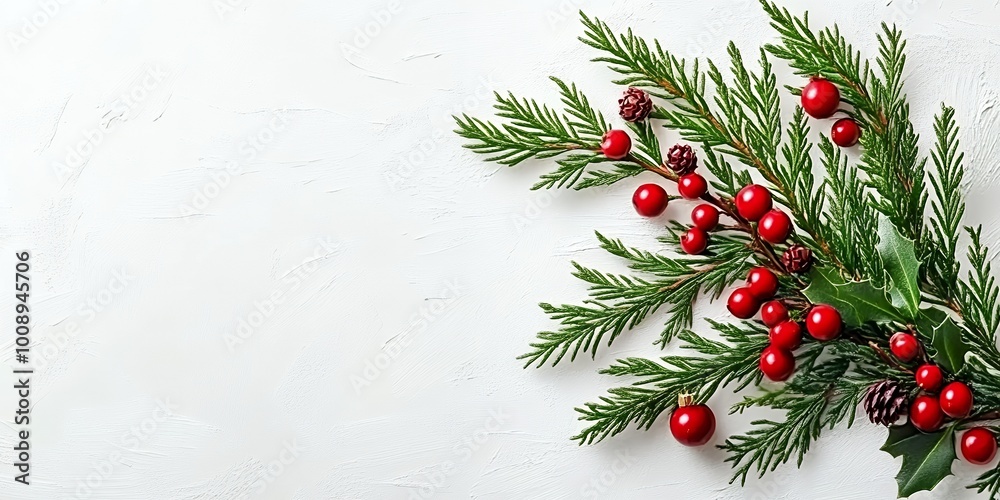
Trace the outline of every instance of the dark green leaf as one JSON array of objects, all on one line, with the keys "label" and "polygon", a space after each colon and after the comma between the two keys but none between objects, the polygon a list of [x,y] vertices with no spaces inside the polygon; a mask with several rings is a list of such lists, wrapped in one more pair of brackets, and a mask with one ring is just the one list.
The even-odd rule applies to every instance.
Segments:
[{"label": "dark green leaf", "polygon": [[919,491],[930,490],[951,473],[951,464],[957,458],[954,447],[954,427],[950,426],[943,430],[933,433],[923,433],[908,425],[891,428],[887,440],[881,449],[896,457],[903,457],[902,467],[896,477],[898,485],[898,494],[900,498],[907,497]]},{"label": "dark green leaf", "polygon": [[910,319],[917,315],[920,302],[919,275],[920,264],[916,256],[914,242],[902,236],[893,224],[883,216],[879,221],[878,229],[879,239],[877,250],[882,260],[884,268],[890,279],[892,285],[889,291],[894,306],[908,311]]},{"label": "dark green leaf", "polygon": [[965,358],[965,354],[970,350],[962,338],[962,329],[949,317],[934,329],[932,344],[936,352],[933,359],[939,364],[943,366],[953,373],[958,373],[964,366]]},{"label": "dark green leaf", "polygon": [[845,281],[835,269],[819,267],[811,272],[811,284],[802,292],[813,304],[826,304],[834,307],[840,312],[845,323],[850,326],[859,326],[868,322],[881,322],[904,321],[903,316],[892,304],[887,297],[884,289],[875,287],[870,281]]}]

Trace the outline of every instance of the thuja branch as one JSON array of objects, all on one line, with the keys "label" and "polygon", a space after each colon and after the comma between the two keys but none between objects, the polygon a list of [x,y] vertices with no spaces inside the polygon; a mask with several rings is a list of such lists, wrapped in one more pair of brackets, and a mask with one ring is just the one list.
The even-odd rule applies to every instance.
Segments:
[{"label": "thuja branch", "polygon": [[772,20],[772,26],[780,33],[782,44],[766,46],[769,52],[789,63],[798,74],[809,77],[821,76],[840,86],[845,101],[854,106],[856,118],[861,121],[865,131],[861,138],[864,148],[861,166],[869,176],[868,185],[880,194],[873,202],[905,235],[919,243],[922,235],[924,209],[926,205],[924,162],[919,157],[916,134],[909,119],[909,107],[902,91],[902,76],[905,64],[905,44],[900,31],[883,24],[883,32],[879,37],[880,53],[875,65],[882,72],[878,75],[867,61],[862,64],[860,53],[853,48],[840,33],[836,25],[816,33],[810,29],[807,14],[797,18],[768,0],[761,0],[761,4]]},{"label": "thuja branch", "polygon": [[[748,270],[752,253],[745,239],[720,235],[715,238],[712,252],[701,256],[671,258],[627,247],[617,240],[609,239],[597,233],[602,249],[628,261],[632,269],[650,276],[646,278],[603,273],[574,263],[576,277],[590,284],[590,299],[581,305],[561,305],[541,304],[542,309],[553,319],[560,322],[560,330],[539,333],[537,341],[531,345],[532,350],[520,357],[527,364],[540,366],[550,360],[554,366],[569,353],[571,361],[583,351],[595,356],[599,346],[605,342],[609,345],[626,330],[634,327],[651,313],[666,305],[669,315],[660,340],[664,344],[689,325],[693,318],[693,301],[701,292],[717,296],[730,284]],[[666,241],[676,245],[679,228],[675,226]]]},{"label": "thuja branch", "polygon": [[694,394],[697,401],[705,401],[720,388],[733,383],[737,391],[761,380],[757,365],[760,351],[767,343],[767,335],[763,331],[749,325],[740,326],[710,322],[722,335],[725,342],[709,340],[689,331],[681,332],[682,348],[694,351],[696,356],[665,356],[658,361],[636,358],[623,359],[601,372],[610,375],[639,377],[638,381],[629,386],[614,388],[597,403],[589,403],[578,409],[580,419],[589,422],[589,426],[573,438],[583,444],[591,444],[623,431],[633,424],[642,429],[648,429],[660,414],[675,407],[680,394],[687,392]]},{"label": "thuja branch", "polygon": [[[807,207],[799,198],[804,190],[788,182],[792,175],[782,175],[778,165],[778,149],[781,143],[781,129],[773,120],[780,118],[774,76],[767,58],[761,53],[762,75],[753,75],[745,69],[739,50],[730,44],[730,52],[737,86],[732,87],[724,81],[718,69],[710,61],[708,72],[701,71],[697,60],[687,69],[686,62],[664,51],[657,41],[652,46],[629,30],[619,36],[600,20],[592,19],[581,13],[586,32],[580,41],[605,53],[594,61],[607,63],[612,70],[623,76],[615,83],[644,88],[669,102],[673,107],[659,109],[654,117],[664,119],[666,128],[678,130],[684,138],[734,156],[763,175],[777,190],[779,201],[788,207],[801,228],[809,234],[809,242],[836,263],[836,256],[823,236],[805,214]],[[710,78],[716,87],[718,112],[706,100],[706,81]],[[801,158],[786,158],[791,163]],[[750,107],[752,112],[747,115],[745,107]]]}]

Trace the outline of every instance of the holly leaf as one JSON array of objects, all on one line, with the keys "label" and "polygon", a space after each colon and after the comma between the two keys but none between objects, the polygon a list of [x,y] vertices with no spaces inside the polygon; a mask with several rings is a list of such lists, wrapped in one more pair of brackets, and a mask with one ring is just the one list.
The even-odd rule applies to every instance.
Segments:
[{"label": "holly leaf", "polygon": [[814,304],[825,304],[835,307],[841,314],[844,323],[850,326],[859,326],[868,322],[906,321],[889,300],[884,289],[876,287],[869,281],[845,281],[835,269],[818,267],[810,272],[811,283],[802,293]]},{"label": "holly leaf", "polygon": [[933,433],[923,433],[910,425],[889,428],[889,436],[881,449],[894,457],[903,457],[902,467],[896,477],[899,497],[904,498],[923,490],[930,490],[951,473],[952,462],[957,458],[954,447],[954,426],[950,426],[943,430]]},{"label": "holly leaf", "polygon": [[947,317],[944,321],[934,329],[932,339],[932,344],[936,352],[933,356],[934,360],[954,374],[962,370],[965,363],[965,356],[969,349],[962,338],[962,330],[951,317]]},{"label": "holly leaf", "polygon": [[909,319],[917,316],[921,299],[919,284],[919,269],[921,265],[916,256],[914,242],[901,235],[893,224],[887,218],[881,217],[878,226],[879,242],[877,249],[892,285],[889,290],[893,305],[900,309],[905,309],[909,314]]},{"label": "holly leaf", "polygon": [[930,348],[929,353],[936,362],[953,373],[958,373],[965,366],[965,356],[970,350],[963,338],[963,331],[947,312],[937,309],[929,308],[921,310],[915,321],[917,333]]}]

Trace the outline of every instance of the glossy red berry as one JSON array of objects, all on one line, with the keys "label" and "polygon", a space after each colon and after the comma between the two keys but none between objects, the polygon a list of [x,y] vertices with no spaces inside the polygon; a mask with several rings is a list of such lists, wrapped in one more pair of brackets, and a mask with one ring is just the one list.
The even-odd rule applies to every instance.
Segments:
[{"label": "glossy red berry", "polygon": [[753,295],[748,287],[741,287],[733,291],[730,295],[727,304],[728,310],[736,317],[742,319],[750,319],[758,312],[760,304]]},{"label": "glossy red berry", "polygon": [[625,158],[631,150],[632,142],[628,134],[624,130],[614,129],[605,133],[602,139],[600,146],[602,153],[609,159],[617,160]]},{"label": "glossy red berry", "polygon": [[690,200],[697,199],[706,194],[708,187],[707,182],[703,176],[694,173],[681,176],[678,181],[678,189],[681,196],[686,199]]},{"label": "glossy red berry", "polygon": [[759,221],[772,207],[772,197],[770,191],[766,188],[762,186],[753,184],[745,187],[737,194],[735,201],[738,213],[744,218],[751,221]]},{"label": "glossy red berry", "polygon": [[861,135],[861,131],[856,121],[849,118],[844,118],[835,122],[831,130],[831,138],[834,143],[841,147],[847,148],[855,146],[859,141]]},{"label": "glossy red berry", "polygon": [[827,80],[819,77],[815,77],[802,89],[801,100],[802,107],[806,113],[815,118],[821,119],[830,117],[837,111],[840,105],[840,93],[838,88],[834,84]]},{"label": "glossy red berry", "polygon": [[796,349],[801,345],[802,337],[802,333],[800,325],[796,322],[792,321],[785,321],[771,328],[769,332],[769,338],[771,345],[787,351],[792,351]]},{"label": "glossy red berry", "polygon": [[975,427],[969,429],[962,435],[960,448],[963,458],[970,463],[978,465],[984,465],[992,461],[997,452],[997,441],[995,436],[989,429],[982,427]]},{"label": "glossy red berry", "polygon": [[758,232],[761,238],[770,243],[777,244],[785,242],[791,233],[792,227],[792,222],[788,215],[784,212],[778,209],[772,209],[761,218],[758,224]]},{"label": "glossy red berry", "polygon": [[909,418],[912,425],[919,430],[923,432],[933,432],[940,428],[944,421],[944,414],[937,399],[931,396],[925,395],[921,395],[914,399],[909,412]]},{"label": "glossy red berry", "polygon": [[681,402],[671,415],[670,422],[670,431],[674,438],[680,443],[686,446],[698,446],[706,444],[712,437],[715,431],[716,423],[714,414],[710,408],[704,405],[695,405],[691,404],[690,396],[681,396]]},{"label": "glossy red berry", "polygon": [[760,301],[772,299],[777,292],[779,284],[777,277],[768,268],[757,267],[750,270],[747,281],[747,286],[754,297]]},{"label": "glossy red berry", "polygon": [[706,250],[708,242],[708,235],[702,230],[696,227],[690,229],[681,236],[680,243],[682,248],[687,254],[694,255],[700,254]]},{"label": "glossy red berry", "polygon": [[761,312],[761,318],[765,325],[769,327],[773,327],[789,319],[788,310],[782,302],[777,300],[772,300],[762,305]]},{"label": "glossy red berry", "polygon": [[766,377],[773,381],[783,381],[788,379],[794,371],[795,365],[795,358],[789,351],[773,345],[765,348],[760,356],[759,367]]},{"label": "glossy red berry", "polygon": [[967,384],[957,381],[948,384],[943,388],[940,394],[939,399],[941,410],[950,417],[955,418],[963,418],[969,415],[973,406],[973,395]]},{"label": "glossy red berry", "polygon": [[716,227],[719,221],[719,210],[714,206],[706,203],[696,206],[692,211],[691,217],[693,222],[696,227],[705,231],[711,231]]},{"label": "glossy red berry", "polygon": [[940,368],[935,365],[929,364],[925,364],[920,366],[915,373],[915,380],[917,385],[923,390],[931,392],[937,391],[941,386],[943,382],[943,376]]},{"label": "glossy red berry", "polygon": [[818,340],[823,341],[831,340],[839,336],[843,325],[840,313],[834,308],[828,305],[816,305],[807,313],[806,320],[806,328],[810,335]]},{"label": "glossy red berry", "polygon": [[639,186],[633,195],[632,202],[635,209],[640,215],[647,217],[655,217],[660,215],[664,212],[668,205],[669,197],[666,191],[659,185],[650,183]]},{"label": "glossy red berry", "polygon": [[914,335],[906,332],[897,332],[890,339],[890,350],[896,358],[905,363],[911,362],[920,354],[920,344]]}]

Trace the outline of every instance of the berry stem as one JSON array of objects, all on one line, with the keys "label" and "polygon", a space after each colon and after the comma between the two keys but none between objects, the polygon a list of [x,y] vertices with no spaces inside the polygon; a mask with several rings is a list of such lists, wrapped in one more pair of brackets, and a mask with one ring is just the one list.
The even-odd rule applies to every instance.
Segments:
[{"label": "berry stem", "polygon": [[[765,256],[768,262],[768,266],[773,270],[782,274],[787,274],[781,261],[770,244],[761,239],[755,227],[747,220],[740,216],[733,206],[721,199],[716,197],[710,193],[706,193],[699,198],[713,205],[735,221],[737,225],[724,228],[744,232],[751,236],[751,248]],[[623,160],[629,161],[641,166],[651,172],[655,173],[676,184],[679,180],[679,176],[662,165],[653,165],[632,154],[628,154]]]},{"label": "berry stem", "polygon": [[[884,361],[888,364],[899,370],[912,374],[912,370],[900,364],[890,355],[873,341],[867,341],[867,345],[873,349],[879,356]],[[865,340],[852,336],[852,340],[861,345],[865,345]]]}]

